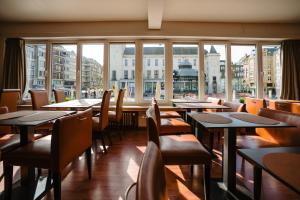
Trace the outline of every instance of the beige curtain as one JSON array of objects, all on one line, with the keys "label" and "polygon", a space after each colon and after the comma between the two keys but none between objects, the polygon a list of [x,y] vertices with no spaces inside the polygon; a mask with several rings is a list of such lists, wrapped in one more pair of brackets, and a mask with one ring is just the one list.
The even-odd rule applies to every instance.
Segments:
[{"label": "beige curtain", "polygon": [[25,41],[21,39],[17,38],[8,38],[7,40],[6,38],[5,48],[5,52],[3,68],[3,74],[2,87],[5,89],[20,89],[22,94],[24,93],[26,82],[25,49]]},{"label": "beige curtain", "polygon": [[282,84],[281,95],[281,99],[300,100],[300,40],[288,40],[282,42],[281,47],[282,70]]}]

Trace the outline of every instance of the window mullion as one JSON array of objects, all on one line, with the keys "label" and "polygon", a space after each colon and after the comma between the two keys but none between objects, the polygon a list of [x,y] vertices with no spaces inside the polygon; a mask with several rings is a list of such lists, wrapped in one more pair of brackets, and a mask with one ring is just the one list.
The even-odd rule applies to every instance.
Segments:
[{"label": "window mullion", "polygon": [[77,45],[77,50],[76,67],[76,99],[80,99],[81,97],[81,69],[82,53],[82,44],[80,43],[78,44]]},{"label": "window mullion", "polygon": [[262,45],[261,43],[257,43],[256,46],[257,50],[256,48],[257,55],[256,60],[257,58],[257,64],[255,69],[256,69],[257,84],[256,86],[257,90],[256,94],[258,98],[263,98],[263,68],[262,49]]},{"label": "window mullion", "polygon": [[171,41],[167,41],[165,47],[165,95],[165,101],[169,101],[169,100],[173,99],[173,61],[172,57],[173,53],[172,48],[172,43]]},{"label": "window mullion", "polygon": [[228,101],[232,101],[232,75],[231,58],[231,45],[232,44],[228,43],[226,45],[226,66],[225,66],[227,78],[226,79],[226,92],[227,90],[226,96],[226,100]]},{"label": "window mullion", "polygon": [[199,79],[198,84],[198,95],[200,100],[204,100],[205,98],[205,66],[204,55],[205,53],[204,48],[204,44],[205,43],[201,42],[199,44],[199,62],[198,79]]},{"label": "window mullion", "polygon": [[136,44],[136,57],[135,74],[135,78],[136,96],[135,94],[136,102],[138,102],[139,103],[143,101],[143,48],[142,43],[139,39],[135,44]]}]

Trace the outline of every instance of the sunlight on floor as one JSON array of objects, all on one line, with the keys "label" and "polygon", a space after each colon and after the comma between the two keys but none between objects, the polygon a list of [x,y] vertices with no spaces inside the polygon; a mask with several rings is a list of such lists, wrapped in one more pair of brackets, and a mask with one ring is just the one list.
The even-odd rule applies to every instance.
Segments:
[{"label": "sunlight on floor", "polygon": [[164,166],[168,169],[173,173],[177,175],[175,176],[177,176],[183,180],[186,181],[186,180],[180,167],[181,166],[175,165],[177,166],[174,165],[170,166]]},{"label": "sunlight on floor", "polygon": [[136,146],[136,147],[140,152],[144,153],[146,149],[146,146]]},{"label": "sunlight on floor", "polygon": [[139,165],[131,158],[130,157],[129,163],[127,169],[127,171],[126,171],[129,176],[133,182],[136,182],[138,174],[139,169]]},{"label": "sunlight on floor", "polygon": [[195,199],[199,200],[200,198],[187,188],[181,181],[177,180],[176,179],[176,183],[177,185],[178,191],[181,197],[180,199],[182,199],[197,200]]}]

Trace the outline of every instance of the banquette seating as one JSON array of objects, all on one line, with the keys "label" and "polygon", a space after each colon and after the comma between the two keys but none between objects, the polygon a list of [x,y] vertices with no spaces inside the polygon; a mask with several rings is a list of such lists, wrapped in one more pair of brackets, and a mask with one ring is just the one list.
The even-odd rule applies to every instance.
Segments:
[{"label": "banquette seating", "polygon": [[257,114],[261,108],[265,108],[267,107],[265,99],[260,99],[247,97],[245,98],[246,110],[247,112],[253,114]]}]

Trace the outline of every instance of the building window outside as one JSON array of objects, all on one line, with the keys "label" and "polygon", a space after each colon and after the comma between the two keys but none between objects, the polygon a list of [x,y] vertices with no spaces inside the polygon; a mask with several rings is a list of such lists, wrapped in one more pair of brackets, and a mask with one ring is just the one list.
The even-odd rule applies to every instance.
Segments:
[{"label": "building window outside", "polygon": [[134,79],[135,77],[135,70],[132,70],[131,73],[131,79]]},{"label": "building window outside", "polygon": [[[205,52],[204,59],[204,70],[206,75],[205,82],[205,93],[206,97],[213,97],[223,99],[227,98],[226,97],[226,63],[226,46],[224,45],[205,44],[204,47]],[[236,76],[236,72],[232,75]]]},{"label": "building window outside", "polygon": [[132,66],[135,66],[135,59],[132,59]]},{"label": "building window outside", "polygon": [[[143,44],[143,63],[147,62],[147,65],[142,65],[144,66],[143,71],[143,98],[146,100],[151,100],[153,96],[154,98],[155,96],[158,100],[160,99],[164,99],[165,96],[164,85],[165,80],[164,79],[165,76],[163,74],[160,78],[159,75],[159,71],[165,70],[164,69],[164,63],[160,63],[159,60],[163,60],[165,56],[165,48],[164,44],[160,43],[155,43],[151,44]],[[150,64],[151,62],[155,64],[151,68]],[[151,77],[152,72],[153,74],[153,80]]]},{"label": "building window outside", "polygon": [[179,99],[187,97],[196,98],[198,97],[198,75],[199,63],[197,63],[194,67],[193,63],[190,63],[187,58],[189,58],[192,60],[197,59],[199,57],[198,50],[198,45],[188,44],[174,44],[173,47],[173,98],[175,99]]},{"label": "building window outside", "polygon": [[26,68],[26,86],[25,91],[23,95],[23,99],[30,99],[30,95],[27,90],[34,89],[45,89],[45,76],[46,64],[45,66],[46,60],[46,44],[26,44],[25,46],[25,50],[26,66],[30,66]]},{"label": "building window outside", "polygon": [[[111,77],[110,81],[109,82],[109,88],[117,90],[122,88],[126,90],[124,101],[134,101],[135,97],[135,78],[134,80],[135,62],[133,61],[135,58],[135,45],[133,44],[128,43],[125,43],[121,44],[110,44],[109,49],[109,73]],[[130,65],[126,66],[126,70],[125,71],[125,66],[122,64],[127,62],[124,60],[132,60],[132,65]],[[112,97],[110,97],[116,101],[115,96],[115,95],[116,91],[112,93]],[[128,74],[129,70],[132,74],[133,75],[131,79],[129,79]],[[122,71],[124,74],[124,76],[121,76]],[[117,76],[117,72],[118,72],[119,76]]]},{"label": "building window outside", "polygon": [[128,61],[129,60],[125,59],[125,66],[128,66]]}]

